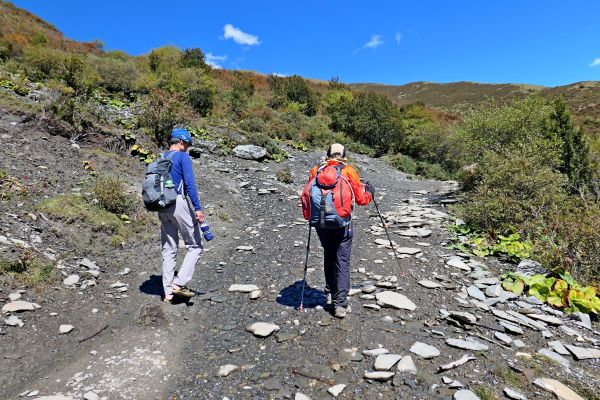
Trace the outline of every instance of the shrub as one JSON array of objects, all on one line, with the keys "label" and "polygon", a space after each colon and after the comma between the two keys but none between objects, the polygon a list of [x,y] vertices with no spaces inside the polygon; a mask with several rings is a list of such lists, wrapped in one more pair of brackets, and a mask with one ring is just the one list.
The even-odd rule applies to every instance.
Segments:
[{"label": "shrub", "polygon": [[33,81],[41,81],[50,78],[60,79],[65,74],[65,66],[66,56],[62,51],[50,48],[42,47],[33,47],[31,46],[24,49],[24,56],[23,65],[26,76]]},{"label": "shrub", "polygon": [[93,190],[94,198],[97,200],[100,207],[107,211],[117,215],[126,214],[131,208],[133,202],[131,198],[126,192],[126,188],[123,182],[116,178],[108,176],[97,177]]},{"label": "shrub", "polygon": [[185,68],[200,68],[206,70],[210,69],[208,65],[206,64],[205,60],[205,56],[201,49],[197,48],[189,48],[185,49],[181,55],[180,61],[180,65]]},{"label": "shrub", "polygon": [[193,112],[178,95],[170,94],[159,89],[155,89],[151,91],[146,100],[145,109],[140,117],[140,124],[152,133],[157,144],[162,145],[166,142],[172,129],[177,125],[183,125],[189,122],[192,118]]},{"label": "shrub", "polygon": [[289,184],[293,183],[293,176],[292,176],[290,168],[287,166],[277,171],[276,174],[277,180],[278,180],[284,183]]},{"label": "shrub", "polygon": [[568,271],[577,279],[583,282],[598,284],[600,275],[600,228],[600,205],[592,202],[585,203],[579,197],[571,197],[569,201],[565,201],[558,209],[549,214],[541,221],[531,221],[536,225],[531,229],[535,232],[534,253],[536,258],[556,272]]},{"label": "shrub", "polygon": [[[305,115],[309,116],[313,116],[317,113],[319,102],[317,94],[313,91],[305,80],[299,76],[285,77],[285,78],[272,75],[268,77],[268,81],[271,92],[270,106],[274,108],[280,108],[288,106],[288,103],[292,107],[300,108]],[[297,105],[290,104],[291,103],[297,103]]]},{"label": "shrub", "polygon": [[566,180],[563,175],[554,171],[546,165],[546,160],[531,154],[516,151],[508,154],[487,153],[477,166],[479,178],[473,190],[461,205],[457,206],[457,210],[462,219],[469,224],[487,232],[504,231],[510,226],[514,226],[520,231],[527,227],[527,222],[543,217],[565,199],[564,187]]},{"label": "shrub", "polygon": [[120,92],[128,94],[134,91],[135,83],[138,78],[139,74],[133,62],[127,59],[123,59],[117,55],[114,54],[110,56],[98,57],[94,58],[94,63],[97,71],[102,81],[101,83],[104,88],[111,92]]},{"label": "shrub", "polygon": [[54,279],[53,268],[52,264],[41,260],[30,250],[16,247],[7,258],[0,259],[0,275],[10,275],[17,281],[23,284],[27,284],[34,285],[44,283],[49,283]]},{"label": "shrub", "polygon": [[162,72],[162,71],[174,68],[179,62],[181,58],[181,52],[177,47],[173,46],[164,46],[152,50],[148,57],[148,63],[152,72]]},{"label": "shrub", "polygon": [[232,89],[228,94],[228,109],[234,118],[235,119],[240,119],[243,115],[247,108],[248,104],[254,93],[255,88],[253,82],[249,79],[238,73],[235,73],[235,79],[232,85]]},{"label": "shrub", "polygon": [[415,160],[408,156],[401,154],[397,154],[386,157],[386,160],[390,165],[399,170],[406,173],[413,174],[413,175],[417,173],[417,164]]}]

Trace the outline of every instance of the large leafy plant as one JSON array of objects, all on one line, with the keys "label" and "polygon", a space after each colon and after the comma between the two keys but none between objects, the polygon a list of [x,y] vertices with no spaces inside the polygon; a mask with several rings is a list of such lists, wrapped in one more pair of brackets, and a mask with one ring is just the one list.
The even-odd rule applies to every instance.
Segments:
[{"label": "large leafy plant", "polygon": [[579,312],[600,314],[600,288],[595,288],[591,286],[582,287],[568,272],[562,273],[557,277],[547,277],[541,274],[535,275],[530,277],[512,272],[509,272],[502,275],[502,286],[506,290],[520,294],[527,288],[527,293],[555,307],[562,308],[568,313],[579,311]]}]

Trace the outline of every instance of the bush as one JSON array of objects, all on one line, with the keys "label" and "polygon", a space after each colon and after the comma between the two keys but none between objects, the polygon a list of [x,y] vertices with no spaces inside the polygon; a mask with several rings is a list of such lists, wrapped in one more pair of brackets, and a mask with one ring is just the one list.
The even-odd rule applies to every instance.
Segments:
[{"label": "bush", "polygon": [[132,198],[126,192],[126,188],[123,182],[116,178],[107,176],[97,177],[93,190],[94,199],[97,199],[100,207],[107,211],[117,215],[126,214],[130,209],[133,202]]},{"label": "bush", "polygon": [[64,76],[65,72],[66,56],[64,52],[55,49],[42,47],[26,47],[24,50],[24,55],[23,66],[26,76],[33,81],[41,81],[50,78],[60,79]]},{"label": "bush", "polygon": [[458,213],[467,224],[488,232],[504,231],[510,226],[515,226],[519,232],[527,228],[527,222],[543,217],[554,210],[556,206],[565,200],[564,186],[566,182],[564,175],[554,171],[546,165],[546,161],[532,154],[521,152],[515,152],[508,154],[490,153],[486,153],[477,167],[479,178],[475,185],[475,189],[469,193],[464,202],[456,208]]},{"label": "bush", "polygon": [[[313,116],[317,113],[319,102],[317,94],[313,91],[305,80],[299,76],[286,77],[284,78],[272,75],[268,77],[268,81],[271,92],[271,99],[269,105],[275,109],[289,106],[297,108],[303,112],[306,116]],[[296,105],[291,103],[297,103]]]},{"label": "bush", "polygon": [[102,86],[111,92],[120,92],[128,94],[134,91],[135,87],[135,83],[138,78],[139,74],[133,62],[127,59],[123,59],[116,54],[110,56],[98,57],[94,57],[94,62],[97,72],[101,79]]},{"label": "bush", "polygon": [[205,61],[205,56],[201,49],[197,48],[189,48],[184,50],[182,54],[181,53],[180,65],[185,68],[200,68],[205,70],[209,70],[210,68]]},{"label": "bush", "polygon": [[155,89],[151,91],[146,100],[145,109],[141,115],[139,120],[140,124],[152,133],[157,144],[162,145],[166,142],[172,129],[177,125],[184,125],[192,120],[193,112],[178,95],[170,94],[159,89]]},{"label": "bush", "polygon": [[152,72],[161,72],[172,69],[178,64],[181,59],[181,52],[177,47],[173,46],[165,46],[152,50],[148,57],[148,63]]},{"label": "bush", "polygon": [[249,79],[238,73],[236,73],[234,82],[233,82],[231,91],[228,94],[228,109],[234,118],[235,119],[241,119],[247,108],[248,104],[254,93],[255,88],[253,82]]},{"label": "bush", "polygon": [[283,168],[277,171],[276,174],[277,180],[278,180],[284,183],[289,184],[293,183],[293,176],[292,176],[290,168],[286,166],[286,167]]},{"label": "bush", "polygon": [[386,157],[386,160],[390,165],[399,170],[406,173],[413,174],[413,175],[417,173],[417,164],[415,160],[408,156],[401,154],[397,154]]},{"label": "bush", "polygon": [[52,264],[41,260],[34,253],[27,249],[23,249],[16,247],[12,252],[8,257],[0,259],[0,275],[10,275],[17,281],[23,284],[33,285],[52,282],[54,278],[54,272]]},{"label": "bush", "polygon": [[596,284],[600,283],[600,225],[600,204],[588,202],[587,204],[577,197],[571,197],[569,201],[565,201],[558,209],[548,215],[541,221],[532,221],[535,226],[531,229],[535,232],[534,251],[534,256],[547,266],[556,272],[568,271],[577,279],[583,282]]}]

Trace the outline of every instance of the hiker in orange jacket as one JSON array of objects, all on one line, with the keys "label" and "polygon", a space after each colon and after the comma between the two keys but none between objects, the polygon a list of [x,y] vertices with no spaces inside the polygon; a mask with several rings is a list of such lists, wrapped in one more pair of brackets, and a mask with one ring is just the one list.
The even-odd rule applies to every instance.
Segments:
[{"label": "hiker in orange jacket", "polygon": [[352,246],[352,232],[351,215],[354,201],[360,205],[368,205],[373,198],[375,191],[374,186],[368,182],[363,186],[355,168],[348,164],[344,146],[336,143],[330,146],[327,153],[327,158],[324,164],[311,169],[309,180],[304,189],[302,197],[302,203],[304,216],[316,230],[324,250],[324,269],[328,302],[333,304],[334,315],[339,318],[344,318],[351,309],[347,298],[350,287],[350,262]]}]

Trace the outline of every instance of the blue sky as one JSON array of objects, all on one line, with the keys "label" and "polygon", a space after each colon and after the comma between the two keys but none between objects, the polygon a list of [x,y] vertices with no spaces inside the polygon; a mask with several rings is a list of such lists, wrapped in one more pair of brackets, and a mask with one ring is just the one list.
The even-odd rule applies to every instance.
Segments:
[{"label": "blue sky", "polygon": [[303,76],[327,80],[336,75],[344,82],[369,82],[400,84],[416,81],[448,82],[467,81],[498,83],[525,83],[553,86],[585,80],[600,80],[600,0],[584,0],[569,2],[553,0],[453,1],[442,0],[390,1],[221,1],[163,0],[97,0],[12,0],[18,5],[51,22],[68,37],[77,40],[102,39],[106,49],[120,49],[135,55],[143,54],[158,46],[170,44],[183,48],[198,47],[211,56],[211,60],[224,68]]}]

